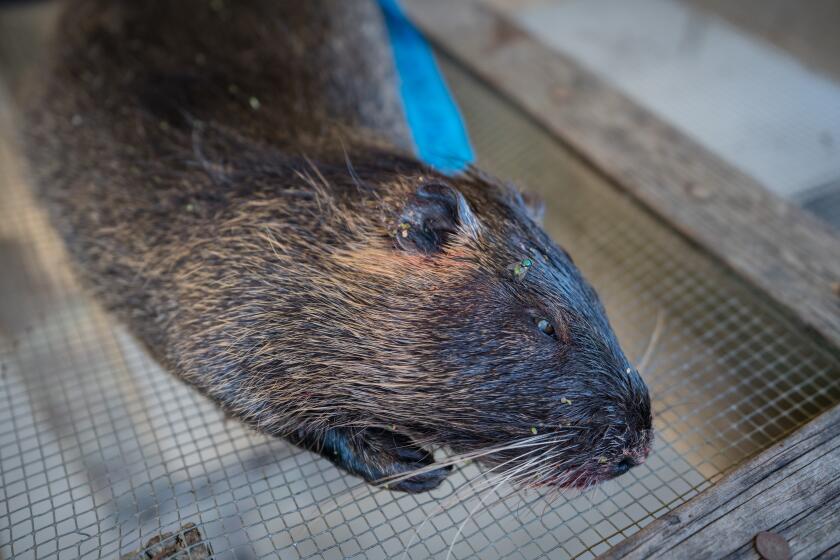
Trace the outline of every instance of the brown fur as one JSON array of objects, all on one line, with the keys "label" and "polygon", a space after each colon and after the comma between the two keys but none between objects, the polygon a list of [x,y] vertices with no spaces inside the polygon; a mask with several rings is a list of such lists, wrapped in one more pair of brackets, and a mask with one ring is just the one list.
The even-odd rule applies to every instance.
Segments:
[{"label": "brown fur", "polygon": [[[612,466],[626,457],[642,460],[650,444],[650,412],[646,389],[619,349],[597,297],[568,258],[538,227],[517,192],[478,173],[446,178],[412,159],[381,16],[373,2],[338,0],[147,1],[84,0],[72,3],[64,18],[52,65],[33,99],[25,138],[38,187],[84,278],[101,301],[127,323],[160,362],[242,420],[267,433],[288,437],[372,481],[432,463],[422,446],[473,452],[527,439],[535,431],[555,435],[538,452],[556,455],[554,471],[532,469],[530,483],[580,484],[613,476]],[[446,472],[439,470],[396,486],[416,492],[437,485]],[[535,267],[522,282],[511,277],[510,264],[532,257]],[[536,331],[533,320],[545,316],[557,326],[554,339]],[[493,463],[511,458],[499,452],[486,458]]]}]

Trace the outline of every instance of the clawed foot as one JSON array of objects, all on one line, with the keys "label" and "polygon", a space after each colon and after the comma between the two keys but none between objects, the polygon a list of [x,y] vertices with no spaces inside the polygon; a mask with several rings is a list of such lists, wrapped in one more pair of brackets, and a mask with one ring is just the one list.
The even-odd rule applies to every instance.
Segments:
[{"label": "clawed foot", "polygon": [[[394,490],[417,493],[437,488],[451,471],[451,466],[447,466],[425,470],[435,463],[431,453],[418,446],[408,436],[378,428],[368,428],[361,430],[339,429],[328,430],[316,439],[305,434],[298,434],[297,444],[319,453],[341,468],[366,480],[367,482]],[[406,475],[423,468],[423,472],[402,478]]]}]

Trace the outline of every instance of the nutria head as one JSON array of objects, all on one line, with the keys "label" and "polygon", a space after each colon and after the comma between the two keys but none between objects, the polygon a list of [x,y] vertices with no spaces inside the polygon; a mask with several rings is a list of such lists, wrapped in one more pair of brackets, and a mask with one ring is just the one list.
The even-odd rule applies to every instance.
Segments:
[{"label": "nutria head", "polygon": [[[501,471],[521,467],[515,480],[530,485],[586,486],[620,475],[646,458],[652,439],[650,403],[647,388],[620,348],[598,297],[569,257],[532,219],[532,214],[516,190],[475,172],[455,177],[442,176],[411,160],[390,155],[377,158],[356,157],[351,167],[308,161],[296,175],[321,193],[311,215],[297,213],[292,228],[288,215],[277,221],[278,203],[249,204],[236,219],[260,226],[234,236],[258,234],[267,245],[260,256],[252,243],[238,251],[259,268],[240,267],[262,311],[254,316],[243,315],[241,302],[235,322],[247,320],[247,333],[261,332],[259,343],[244,335],[246,328],[231,329],[229,334],[252,353],[243,366],[251,392],[223,393],[235,409],[277,434],[306,425],[314,429],[333,427],[376,428],[396,432],[427,448],[443,447],[475,457]],[[323,221],[314,231],[309,220]]]},{"label": "nutria head", "polygon": [[558,247],[532,219],[533,214],[516,191],[475,172],[464,178],[425,176],[414,179],[416,190],[408,195],[393,229],[393,272],[386,278],[405,295],[389,309],[394,321],[390,344],[402,350],[401,361],[411,362],[415,378],[406,389],[411,402],[394,399],[393,409],[405,404],[404,416],[398,420],[410,434],[461,452],[480,453],[497,447],[511,447],[479,458],[505,473],[529,464],[515,479],[529,485],[587,486],[622,474],[647,458],[652,438],[650,401],[645,383],[622,352],[599,298],[565,251]]}]

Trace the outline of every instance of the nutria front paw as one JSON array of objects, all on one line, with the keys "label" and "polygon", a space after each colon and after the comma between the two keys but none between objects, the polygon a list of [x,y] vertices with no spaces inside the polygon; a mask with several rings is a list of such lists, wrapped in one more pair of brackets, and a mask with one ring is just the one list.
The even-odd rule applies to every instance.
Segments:
[{"label": "nutria front paw", "polygon": [[[320,454],[341,468],[364,479],[372,484],[394,490],[416,493],[427,491],[437,488],[451,471],[451,466],[428,469],[435,462],[432,454],[417,445],[407,436],[394,432],[377,428],[360,429],[330,429],[316,437],[301,433],[295,443]],[[406,476],[414,471],[422,471],[412,476]]]},{"label": "nutria front paw", "polygon": [[[395,490],[406,492],[423,492],[437,488],[453,468],[450,466],[428,469],[435,461],[433,455],[416,444],[406,435],[377,428],[369,428],[356,433],[352,439],[351,445],[357,465],[357,472],[369,482]],[[422,471],[412,476],[403,478],[409,474],[418,470]]]},{"label": "nutria front paw", "polygon": [[[453,469],[449,465],[432,469],[427,468],[435,463],[432,454],[417,445],[407,437],[393,432],[382,431],[376,435],[366,434],[364,439],[368,449],[365,455],[366,463],[370,477],[365,476],[366,480],[393,490],[417,493],[437,488]],[[408,478],[404,476],[418,470],[422,471]],[[369,443],[372,438],[374,443]]]}]

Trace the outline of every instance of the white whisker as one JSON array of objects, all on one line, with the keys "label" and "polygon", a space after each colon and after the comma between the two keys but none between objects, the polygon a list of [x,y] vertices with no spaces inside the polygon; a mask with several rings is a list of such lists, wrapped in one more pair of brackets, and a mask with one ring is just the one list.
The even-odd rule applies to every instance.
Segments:
[{"label": "white whisker", "polygon": [[657,319],[646,348],[641,359],[637,365],[637,370],[644,373],[648,366],[658,344],[659,339],[664,328],[665,321],[663,312],[660,309],[657,314]]}]

